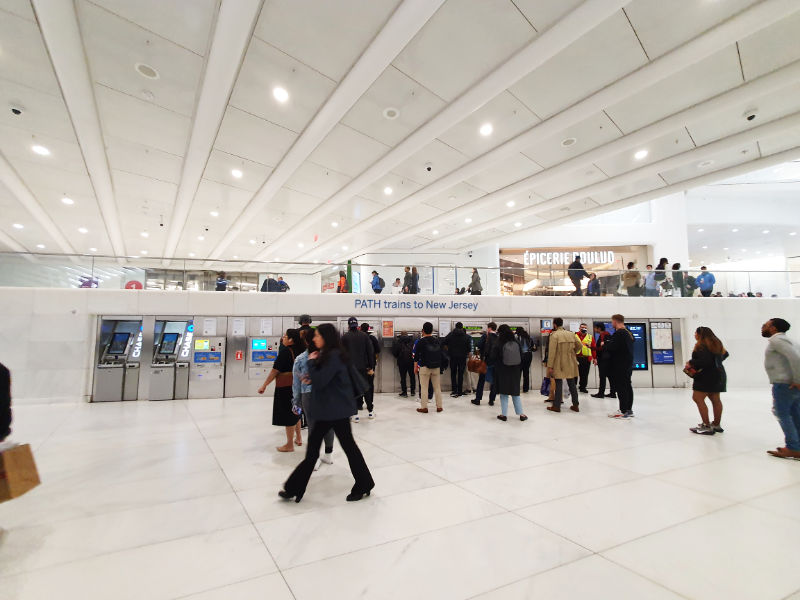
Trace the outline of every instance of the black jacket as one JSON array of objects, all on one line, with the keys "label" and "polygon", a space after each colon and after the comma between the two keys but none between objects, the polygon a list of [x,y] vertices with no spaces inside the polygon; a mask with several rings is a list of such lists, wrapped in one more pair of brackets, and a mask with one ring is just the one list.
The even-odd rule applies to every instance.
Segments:
[{"label": "black jacket", "polygon": [[611,365],[614,370],[628,370],[632,369],[633,363],[633,346],[634,338],[630,331],[626,328],[615,330],[615,333],[606,341],[605,350],[609,352],[611,359]]},{"label": "black jacket", "polygon": [[693,380],[693,390],[709,393],[719,393],[726,392],[727,375],[723,363],[729,356],[727,352],[721,355],[716,355],[706,348],[702,348],[692,352],[690,363],[698,372]]},{"label": "black jacket", "polygon": [[377,355],[381,353],[381,349],[380,344],[376,337],[372,334],[368,334],[368,336],[371,342],[373,349],[374,354]]},{"label": "black jacket", "polygon": [[403,286],[403,293],[413,293],[412,286],[412,275],[410,271],[405,273],[404,277]]},{"label": "black jacket", "polygon": [[355,396],[346,365],[341,354],[338,350],[333,350],[323,365],[317,360],[309,360],[309,372],[312,384],[311,411],[315,421],[330,421],[346,419],[357,413]]},{"label": "black jacket", "polygon": [[442,355],[441,343],[439,339],[433,336],[427,336],[419,339],[416,347],[415,358],[420,367],[438,368],[442,367]]},{"label": "black jacket", "polygon": [[447,352],[452,359],[464,359],[469,355],[471,348],[471,339],[464,329],[459,329],[457,328],[450,332],[444,339],[444,343],[447,348]]},{"label": "black jacket", "polygon": [[568,275],[571,280],[575,281],[579,281],[584,278],[588,278],[588,275],[580,261],[576,260],[568,266]]},{"label": "black jacket", "polygon": [[375,365],[375,353],[374,348],[369,336],[360,330],[356,329],[345,333],[342,337],[342,343],[352,365],[359,371],[365,371],[374,369]]},{"label": "black jacket", "polygon": [[392,347],[392,352],[396,359],[399,366],[409,366],[413,365],[413,349],[414,341],[409,335],[398,337]]},{"label": "black jacket", "polygon": [[11,433],[10,427],[12,420],[11,401],[10,378],[10,371],[0,362],[0,443]]},{"label": "black jacket", "polygon": [[489,332],[483,334],[478,342],[477,346],[481,359],[485,361],[488,365],[492,365],[494,361],[494,357],[492,355],[492,347],[498,343],[497,333],[487,333]]}]

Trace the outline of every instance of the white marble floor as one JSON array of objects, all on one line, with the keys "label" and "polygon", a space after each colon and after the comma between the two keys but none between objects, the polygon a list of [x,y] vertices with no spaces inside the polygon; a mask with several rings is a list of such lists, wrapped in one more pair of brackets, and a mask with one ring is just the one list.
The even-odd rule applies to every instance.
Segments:
[{"label": "white marble floor", "polygon": [[683,598],[718,600],[800,600],[800,462],[770,458],[764,451],[782,444],[780,429],[771,414],[768,389],[726,393],[725,433],[707,438],[687,432],[698,420],[687,390],[637,391],[635,420],[619,421],[606,418],[615,401],[583,397],[582,412],[547,413],[538,393],[524,396],[529,422],[496,420],[497,408],[471,406],[467,398],[446,400],[444,413],[417,414],[415,402],[385,394],[376,397],[378,419],[353,426],[377,485],[371,497],[355,504],[343,501],[352,483],[343,454],[337,448],[334,464],[316,472],[301,504],[279,500],[277,491],[302,454],[275,453],[284,433],[270,425],[271,400],[263,398],[105,404],[17,405],[14,440],[33,444],[43,484],[26,496],[0,505],[0,600],[221,599],[309,600],[374,599],[665,600]]}]

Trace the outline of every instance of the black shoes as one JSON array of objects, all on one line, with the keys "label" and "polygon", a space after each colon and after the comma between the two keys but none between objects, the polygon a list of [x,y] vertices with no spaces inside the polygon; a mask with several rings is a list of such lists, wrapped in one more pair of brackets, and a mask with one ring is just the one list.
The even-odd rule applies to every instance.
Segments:
[{"label": "black shoes", "polygon": [[606,396],[603,394],[597,393],[599,394],[592,394],[591,397],[596,398],[603,398]]},{"label": "black shoes", "polygon": [[492,400],[491,400],[488,402],[489,406],[494,406],[495,402]]},{"label": "black shoes", "polygon": [[282,490],[278,492],[280,497],[286,500],[290,500],[294,498],[295,503],[299,503],[302,499],[304,492],[300,492],[299,494],[293,494]]},{"label": "black shoes", "polygon": [[500,414],[502,415],[497,415],[497,419],[505,422],[506,420],[507,422],[507,416]]},{"label": "black shoes", "polygon": [[477,406],[480,405],[480,400],[474,399],[470,401],[472,404]]},{"label": "black shoes", "polygon": [[365,492],[352,492],[346,497],[346,501],[351,502],[360,501],[365,496],[370,496],[370,492],[369,490]]},{"label": "black shoes", "polygon": [[590,392],[586,389],[579,389],[580,394],[581,393],[585,393],[587,394]]},{"label": "black shoes", "polygon": [[408,397],[408,394],[404,392],[399,394],[399,397],[404,397],[402,398]]},{"label": "black shoes", "polygon": [[605,397],[616,399],[617,397],[616,393],[612,393],[608,395]]}]

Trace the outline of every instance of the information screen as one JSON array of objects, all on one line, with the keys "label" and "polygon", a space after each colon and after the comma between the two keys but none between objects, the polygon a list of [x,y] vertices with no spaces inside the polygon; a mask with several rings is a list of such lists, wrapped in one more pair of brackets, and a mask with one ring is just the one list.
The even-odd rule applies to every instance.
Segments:
[{"label": "information screen", "polygon": [[255,351],[256,350],[267,350],[267,340],[264,338],[254,338],[251,342],[251,349]]},{"label": "information screen", "polygon": [[130,333],[114,333],[108,348],[107,354],[112,355],[121,355],[125,354],[130,336]]},{"label": "information screen", "polygon": [[252,356],[253,362],[266,362],[273,361],[277,358],[278,352],[274,350],[270,350],[266,351],[262,350],[260,351],[253,351]]},{"label": "information screen", "polygon": [[176,349],[179,333],[165,333],[162,337],[160,349],[160,353],[165,354],[174,354]]},{"label": "information screen", "polygon": [[672,323],[670,322],[651,322],[650,324],[651,330],[651,346],[653,350],[673,350]]},{"label": "information screen", "polygon": [[222,357],[220,352],[194,352],[194,363],[220,363]]},{"label": "information screen", "polygon": [[654,365],[674,365],[674,350],[652,350],[653,362]]},{"label": "information screen", "polygon": [[194,345],[195,350],[210,350],[210,340],[206,338],[207,339],[196,339]]},{"label": "information screen", "polygon": [[627,323],[625,327],[630,331],[634,338],[633,349],[633,370],[648,370],[647,342],[646,333],[646,323]]}]

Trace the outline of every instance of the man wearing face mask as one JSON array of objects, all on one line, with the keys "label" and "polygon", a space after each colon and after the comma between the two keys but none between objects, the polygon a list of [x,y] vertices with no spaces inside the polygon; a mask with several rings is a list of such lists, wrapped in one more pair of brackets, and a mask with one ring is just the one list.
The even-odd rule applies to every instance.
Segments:
[{"label": "man wearing face mask", "polygon": [[581,347],[577,354],[579,371],[579,393],[588,393],[587,385],[590,369],[592,362],[596,362],[596,348],[593,335],[588,332],[588,327],[586,323],[581,323],[580,330],[576,335],[578,339],[581,343]]},{"label": "man wearing face mask", "polygon": [[800,348],[785,334],[791,326],[785,319],[773,318],[762,325],[762,336],[769,339],[765,355],[765,369],[772,385],[773,411],[784,433],[786,446],[767,451],[770,455],[781,458],[791,458],[800,459]]}]

